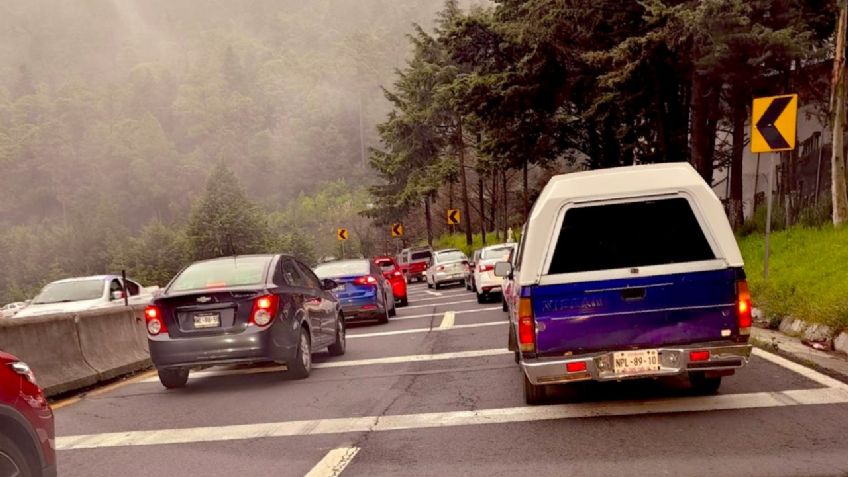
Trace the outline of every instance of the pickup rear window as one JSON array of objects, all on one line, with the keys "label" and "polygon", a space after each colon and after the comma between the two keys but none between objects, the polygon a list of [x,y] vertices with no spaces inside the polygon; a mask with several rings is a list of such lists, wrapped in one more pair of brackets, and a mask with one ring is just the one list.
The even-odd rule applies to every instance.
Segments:
[{"label": "pickup rear window", "polygon": [[431,258],[432,254],[428,251],[423,251],[425,252],[416,252],[412,253],[411,258],[411,260],[415,261],[424,260],[428,260]]},{"label": "pickup rear window", "polygon": [[559,236],[548,274],[556,274],[627,268],[710,260],[716,258],[687,200],[682,197],[646,201],[578,207],[567,210]]}]

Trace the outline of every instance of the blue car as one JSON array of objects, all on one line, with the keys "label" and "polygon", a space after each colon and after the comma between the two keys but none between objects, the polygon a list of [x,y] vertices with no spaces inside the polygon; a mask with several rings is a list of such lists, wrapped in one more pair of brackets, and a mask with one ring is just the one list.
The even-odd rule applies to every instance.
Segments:
[{"label": "blue car", "polygon": [[370,260],[362,259],[336,261],[320,264],[314,270],[317,276],[323,279],[331,279],[339,285],[331,292],[338,298],[346,321],[376,321],[380,323],[387,323],[390,316],[395,316],[395,302],[390,283],[385,279],[381,271]]}]

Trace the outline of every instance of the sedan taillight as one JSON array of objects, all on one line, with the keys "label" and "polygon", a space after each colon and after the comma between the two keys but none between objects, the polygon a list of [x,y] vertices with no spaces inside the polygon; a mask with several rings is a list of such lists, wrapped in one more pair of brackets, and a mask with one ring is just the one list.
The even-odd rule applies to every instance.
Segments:
[{"label": "sedan taillight", "polygon": [[267,326],[272,322],[277,311],[279,300],[278,295],[266,295],[258,298],[254,301],[254,305],[251,314],[250,322],[258,326],[263,327]]},{"label": "sedan taillight", "polygon": [[155,336],[161,333],[167,333],[167,327],[162,316],[159,308],[155,305],[148,305],[144,312],[147,330],[150,335]]},{"label": "sedan taillight", "polygon": [[356,285],[376,285],[377,283],[377,279],[370,275],[366,275],[368,276],[362,276],[357,278],[352,281]]}]

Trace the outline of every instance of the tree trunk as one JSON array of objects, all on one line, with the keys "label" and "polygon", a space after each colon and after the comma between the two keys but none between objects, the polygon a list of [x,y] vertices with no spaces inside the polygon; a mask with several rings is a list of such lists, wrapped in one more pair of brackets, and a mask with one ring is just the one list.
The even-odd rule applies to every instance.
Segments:
[{"label": "tree trunk", "polygon": [[459,163],[460,175],[460,180],[462,203],[463,208],[462,213],[465,217],[462,223],[465,232],[466,240],[466,244],[470,247],[473,243],[473,238],[471,220],[469,196],[468,191],[465,164],[465,144],[463,136],[462,119],[458,117],[457,126],[457,142]]},{"label": "tree trunk", "polygon": [[491,204],[491,229],[495,235],[496,242],[500,240],[500,230],[498,226],[498,213],[499,194],[498,190],[499,176],[499,171],[495,169],[492,172],[492,181]]},{"label": "tree trunk", "polygon": [[832,140],[832,183],[833,221],[834,225],[840,225],[848,221],[848,195],[846,188],[844,149],[844,135],[846,80],[845,48],[846,34],[846,27],[848,27],[848,1],[842,0],[838,3],[840,10],[837,29],[835,54],[833,70],[831,100],[831,109],[833,129]]},{"label": "tree trunk", "polygon": [[529,214],[529,195],[528,172],[528,160],[523,161],[523,185],[522,183],[523,191],[522,197],[523,201],[523,215],[526,221]]},{"label": "tree trunk", "polygon": [[503,234],[504,240],[508,239],[509,217],[509,203],[508,194],[509,190],[507,178],[507,172],[506,168],[502,168],[503,188]]},{"label": "tree trunk", "polygon": [[433,232],[432,227],[431,208],[430,204],[431,200],[431,195],[428,193],[425,197],[425,217],[427,236],[427,240],[428,246],[432,248],[433,244]]},{"label": "tree trunk", "polygon": [[478,190],[479,212],[480,226],[482,242],[484,245],[487,244],[487,236],[485,207],[484,194],[484,183],[482,173],[478,173]]},{"label": "tree trunk", "polygon": [[708,184],[712,187],[713,173],[713,153],[715,137],[716,119],[716,112],[713,107],[717,98],[717,92],[709,86],[707,77],[693,71],[691,102],[691,128],[690,139],[691,161],[695,168]]},{"label": "tree trunk", "polygon": [[732,145],[730,175],[730,204],[729,211],[731,225],[734,229],[738,229],[744,221],[743,200],[743,166],[745,131],[747,116],[747,97],[742,86],[737,85],[734,92],[733,105],[733,141]]}]

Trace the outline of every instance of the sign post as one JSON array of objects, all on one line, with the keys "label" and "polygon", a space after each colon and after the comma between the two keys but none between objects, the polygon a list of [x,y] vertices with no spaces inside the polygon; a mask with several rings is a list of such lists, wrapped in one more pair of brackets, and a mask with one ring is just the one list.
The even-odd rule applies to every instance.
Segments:
[{"label": "sign post", "polygon": [[765,245],[763,277],[766,281],[768,277],[768,266],[770,251],[770,240],[773,194],[775,182],[774,173],[777,154],[781,152],[794,150],[796,146],[796,137],[798,98],[797,94],[791,94],[770,97],[754,98],[752,111],[751,146],[753,153],[771,152],[775,154],[771,157],[769,168],[769,178],[767,204],[767,213],[765,229]]}]

